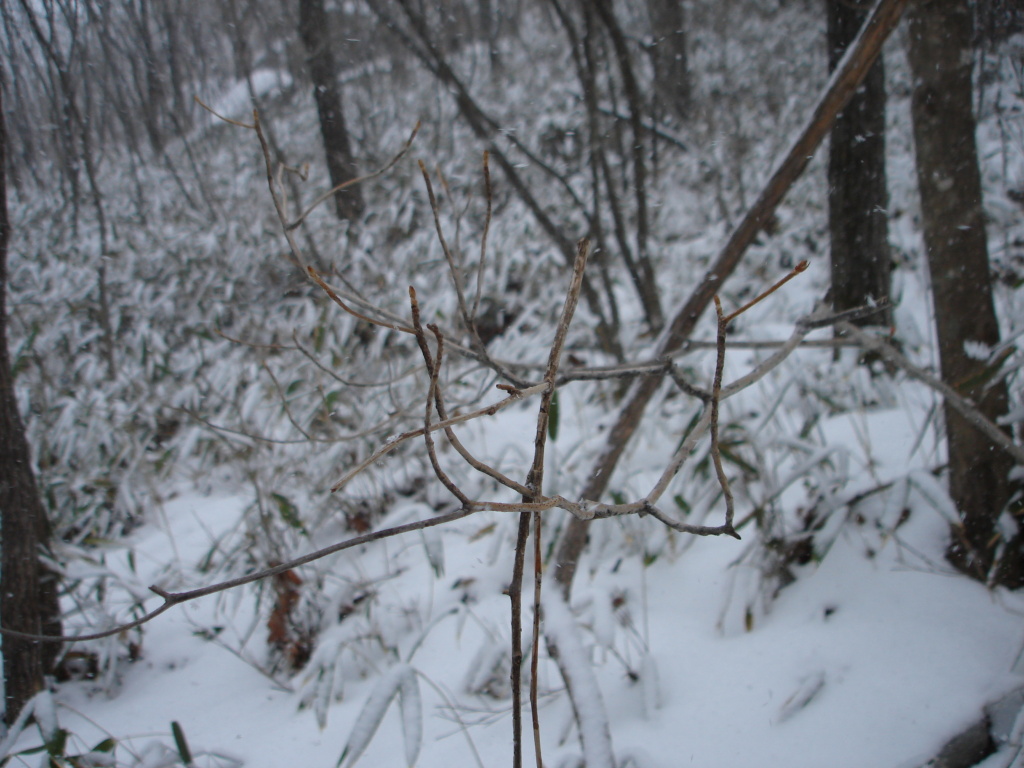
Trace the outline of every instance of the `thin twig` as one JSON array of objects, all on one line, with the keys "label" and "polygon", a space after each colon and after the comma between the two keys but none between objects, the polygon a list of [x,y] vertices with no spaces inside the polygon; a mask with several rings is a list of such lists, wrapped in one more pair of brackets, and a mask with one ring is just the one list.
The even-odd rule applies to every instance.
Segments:
[{"label": "thin twig", "polygon": [[229,124],[248,129],[253,130],[257,127],[253,124],[247,124],[227,117],[219,113],[205,103],[196,95],[194,95],[194,101],[202,108],[206,110],[222,121]]},{"label": "thin twig", "polygon": [[[443,428],[449,442],[466,462],[477,471],[490,477],[503,485],[520,494],[529,494],[528,488],[512,479],[493,467],[481,461],[471,454],[459,439],[449,424]],[[437,386],[434,395],[434,402],[439,418],[443,421],[448,421],[448,415],[442,388]],[[500,388],[514,394],[519,391],[506,385],[496,385]],[[438,334],[441,332],[432,324],[428,326]]]},{"label": "thin twig", "polygon": [[301,214],[293,221],[286,225],[286,231],[296,230],[314,209],[337,193],[347,188],[381,176],[395,166],[408,152],[421,126],[418,120],[408,139],[399,152],[383,167],[369,174],[346,181],[325,192],[320,196]]},{"label": "thin twig", "polygon": [[431,432],[432,416],[443,354],[443,338],[434,325],[431,329],[437,341],[436,357],[431,356],[420,318],[420,311],[414,288],[410,285],[409,292],[412,315],[417,341],[427,367],[430,378],[424,418],[423,436],[429,459],[436,477],[459,501],[463,508],[469,508],[471,501],[444,472],[437,457]]},{"label": "thin twig", "polygon": [[[516,389],[505,399],[493,404],[468,413],[458,415],[431,425],[431,431],[435,431],[446,427],[478,418],[485,415],[492,415],[524,398],[542,393],[547,388],[547,384],[538,384],[524,389]],[[341,489],[357,475],[407,440],[422,436],[424,430],[420,428],[401,433],[386,443],[356,467],[348,472],[336,483],[330,489],[332,493]]]},{"label": "thin twig", "polygon": [[308,441],[329,443],[334,441],[330,439],[318,438],[311,435],[298,423],[291,412],[286,395],[284,391],[273,372],[267,364],[263,361],[262,366],[268,373],[274,385],[282,404],[283,409],[289,421],[303,436]]},{"label": "thin twig", "polygon": [[[578,303],[586,265],[592,244],[586,237],[577,242],[577,253],[573,268],[573,274],[549,353],[548,364],[544,379],[547,388],[542,395],[538,413],[533,462],[525,483],[529,491],[523,498],[523,502],[537,502],[543,495],[544,459],[551,404],[556,388],[555,382],[558,368],[568,331]],[[531,517],[530,513],[524,512],[520,514],[519,535],[517,540],[513,578],[509,591],[512,597],[513,657],[521,659],[521,600],[523,565]],[[536,683],[537,656],[539,652],[540,572],[539,544],[540,538],[540,514],[533,513],[536,557],[535,569],[534,638],[531,665],[534,672],[531,682],[530,700],[538,763],[540,767],[539,734],[539,714],[537,708]],[[520,671],[514,662],[513,667],[513,728],[516,745],[514,763],[521,765],[521,710],[518,685]]]},{"label": "thin twig", "polygon": [[543,768],[542,752],[541,747],[538,696],[539,655],[540,651],[540,627],[542,615],[541,595],[542,589],[543,571],[541,526],[542,520],[540,512],[533,512],[532,517],[534,536],[534,606],[531,661],[530,700],[536,762],[536,768]]},{"label": "thin twig", "polygon": [[254,123],[253,128],[256,133],[263,153],[268,187],[279,221],[283,229],[283,233],[289,246],[289,260],[301,271],[303,266],[300,250],[287,226],[287,215],[284,205],[276,191],[273,176],[273,164],[268,143],[261,126],[258,110],[253,110]]},{"label": "thin twig", "polygon": [[411,366],[403,372],[398,374],[387,380],[376,382],[362,382],[350,380],[340,376],[334,371],[322,364],[313,353],[303,346],[297,337],[297,330],[293,330],[292,337],[295,344],[294,348],[306,357],[316,367],[339,383],[349,387],[360,388],[376,388],[390,386],[405,378],[419,370],[419,366]]},{"label": "thin twig", "polygon": [[545,448],[548,426],[550,405],[556,390],[557,372],[568,331],[578,303],[587,261],[591,250],[591,244],[588,238],[581,238],[577,244],[577,253],[573,268],[573,274],[556,330],[555,337],[550,349],[547,368],[544,380],[548,388],[543,394],[538,412],[533,463],[525,484],[537,494],[541,494]]},{"label": "thin twig", "polygon": [[[829,319],[823,306],[810,315],[798,321],[790,338],[769,357],[745,375],[720,389],[719,400],[726,399],[757,382],[775,368],[795,350],[806,335],[814,328],[819,327]],[[664,470],[656,484],[642,501],[654,506],[667,489],[669,484],[691,453],[699,439],[711,423],[711,408],[706,406],[704,413]]]},{"label": "thin twig", "polygon": [[415,329],[398,323],[386,323],[370,317],[347,305],[333,289],[327,284],[313,267],[307,266],[306,271],[310,278],[340,307],[345,311],[358,319],[376,326],[413,335],[417,335]]},{"label": "thin twig", "polygon": [[285,445],[296,444],[306,444],[308,441],[304,439],[274,439],[241,430],[236,428],[232,428],[219,425],[212,422],[195,412],[185,408],[171,406],[171,409],[185,414],[213,430],[230,434],[236,435],[260,442],[270,444],[281,444]]},{"label": "thin twig", "polygon": [[721,487],[726,504],[725,525],[731,529],[734,513],[734,501],[730,486],[722,464],[719,443],[719,409],[726,348],[726,331],[729,319],[724,315],[719,297],[715,295],[714,300],[717,319],[717,347],[715,371],[712,388],[712,396],[710,402],[711,417],[710,424],[711,455],[717,478]]},{"label": "thin twig", "polygon": [[473,510],[460,509],[450,513],[366,534],[342,541],[292,560],[233,579],[193,590],[177,593],[170,593],[154,585],[148,589],[165,600],[162,605],[134,621],[100,632],[69,636],[38,635],[0,628],[0,634],[43,642],[75,642],[100,639],[116,635],[145,624],[176,605],[274,576],[346,549],[360,546],[371,542],[455,521],[473,514]]},{"label": "thin twig", "polygon": [[949,385],[911,362],[883,339],[869,335],[852,323],[844,322],[837,325],[840,331],[856,340],[866,349],[877,352],[888,362],[904,370],[909,376],[920,381],[940,394],[948,405],[961,414],[964,418],[1012,456],[1018,464],[1024,465],[1024,449],[987,417],[972,403]]},{"label": "thin twig", "polygon": [[755,305],[776,291],[792,279],[807,269],[809,265],[808,260],[803,260],[796,265],[788,274],[762,293],[724,318],[726,324]]},{"label": "thin twig", "polygon": [[522,768],[522,718],[521,685],[522,663],[522,582],[526,547],[529,535],[531,516],[529,512],[520,512],[513,566],[512,577],[508,591],[511,605],[511,667],[510,674],[512,695],[513,747],[513,768]]}]

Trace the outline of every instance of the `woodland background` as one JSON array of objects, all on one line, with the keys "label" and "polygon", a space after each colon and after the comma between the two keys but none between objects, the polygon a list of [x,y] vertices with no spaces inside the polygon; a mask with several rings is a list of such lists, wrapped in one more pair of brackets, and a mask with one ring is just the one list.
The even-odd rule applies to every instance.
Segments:
[{"label": "woodland background", "polygon": [[[5,179],[0,471],[1,625],[32,634],[110,636],[60,644],[4,636],[6,726],[0,761],[65,765],[499,764],[600,765],[924,765],[1011,765],[1020,760],[1024,535],[1019,492],[1024,260],[1024,16],[1011,0],[879,3],[902,19],[841,118],[775,207],[764,195],[808,124],[830,129],[815,111],[870,8],[836,0],[438,0],[209,0],[11,0],[0,5]],[[277,572],[118,631],[175,594],[276,568]],[[733,312],[807,261],[806,271],[718,330],[710,294]],[[580,237],[592,244],[572,324],[563,313]],[[407,432],[500,403],[426,446]],[[765,378],[719,403],[717,339],[726,339],[722,389],[754,369]],[[655,503],[640,503],[690,437],[692,451]],[[543,571],[543,623],[532,633],[534,577]],[[353,545],[295,568],[288,561],[339,541]],[[966,417],[919,372],[968,399]],[[410,285],[427,329],[411,333]],[[1002,437],[978,431],[979,413]]]}]

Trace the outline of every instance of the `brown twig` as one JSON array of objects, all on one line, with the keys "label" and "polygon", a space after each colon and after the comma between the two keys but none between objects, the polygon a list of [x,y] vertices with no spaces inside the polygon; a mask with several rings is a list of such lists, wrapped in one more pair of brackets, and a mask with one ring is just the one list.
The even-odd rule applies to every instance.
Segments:
[{"label": "brown twig", "polygon": [[300,250],[287,226],[287,215],[282,201],[276,191],[273,176],[273,164],[270,153],[270,149],[259,119],[259,114],[257,110],[253,110],[254,123],[252,127],[256,132],[264,158],[268,188],[285,237],[289,247],[289,260],[301,271],[303,266]]},{"label": "brown twig", "polygon": [[[578,303],[586,265],[592,245],[586,237],[578,241],[572,277],[550,350],[544,381],[547,387],[542,395],[538,413],[533,462],[525,483],[529,491],[523,498],[523,502],[536,502],[543,496],[543,479],[545,451],[551,404],[555,392],[557,372],[568,331]],[[512,598],[513,656],[521,659],[521,600],[523,564],[531,517],[529,513],[521,512],[512,583],[509,594]],[[540,760],[539,741],[539,714],[537,708],[536,677],[539,649],[539,621],[541,580],[539,550],[541,516],[536,512],[531,515],[534,522],[535,550],[537,554],[534,591],[535,600],[534,637],[531,662],[532,670],[530,698],[538,765]],[[520,671],[517,664],[513,662],[513,730],[517,753],[521,752],[521,709],[518,684]],[[521,754],[513,760],[516,765],[521,765]]]},{"label": "brown twig", "polygon": [[153,584],[149,590],[165,600],[162,605],[136,620],[104,631],[71,636],[59,636],[37,635],[0,628],[0,634],[43,642],[75,642],[100,639],[116,635],[145,624],[176,605],[274,576],[344,550],[379,540],[455,521],[473,514],[474,510],[459,509],[436,517],[366,534],[342,541],[270,568],[260,570],[240,577],[197,589],[178,593],[170,593]]},{"label": "brown twig", "polygon": [[418,120],[408,139],[399,152],[383,167],[369,174],[346,181],[325,192],[320,196],[302,213],[294,220],[286,225],[286,230],[293,230],[300,226],[312,211],[322,203],[341,191],[355,185],[381,176],[392,168],[408,153],[421,125]]},{"label": "brown twig", "polygon": [[[506,398],[498,402],[471,412],[451,417],[443,421],[431,424],[431,432],[440,429],[487,415],[493,415],[499,411],[527,397],[540,394],[546,389],[546,384],[539,384],[525,389],[517,389]],[[401,433],[386,443],[356,467],[348,472],[336,483],[330,489],[332,493],[340,490],[357,475],[386,455],[397,448],[401,444],[407,440],[422,436],[424,430],[420,428]]]},{"label": "brown twig", "polygon": [[410,285],[409,292],[413,323],[418,344],[424,359],[430,377],[424,419],[423,436],[429,459],[435,475],[442,484],[457,498],[464,509],[470,509],[471,501],[446,474],[441,467],[435,450],[431,427],[432,416],[443,354],[443,338],[435,325],[431,327],[437,342],[436,357],[432,357],[420,319],[420,311],[414,288]]},{"label": "brown twig", "polygon": [[542,615],[541,599],[543,574],[541,516],[539,512],[533,512],[532,517],[534,532],[534,609],[532,634],[530,696],[531,713],[536,761],[537,768],[543,768],[540,734],[540,727],[538,697],[538,684],[540,644],[540,627]]},{"label": "brown twig", "polygon": [[294,349],[298,351],[320,370],[342,385],[355,388],[378,388],[392,385],[417,371],[419,367],[413,366],[385,381],[367,382],[354,381],[340,376],[335,372],[321,363],[314,354],[304,347],[297,337],[297,331],[293,330],[292,337],[295,344]]},{"label": "brown twig", "polygon": [[476,332],[466,303],[462,272],[460,267],[457,263],[444,235],[440,220],[440,214],[439,207],[428,172],[424,163],[421,159],[418,163],[426,188],[435,226],[436,233],[446,260],[455,290],[459,309],[461,315],[467,331],[473,339],[474,346],[482,346]]},{"label": "brown twig", "polygon": [[511,665],[510,676],[511,680],[513,736],[513,768],[522,768],[522,721],[521,682],[523,653],[522,648],[522,582],[525,558],[525,552],[530,530],[531,515],[527,512],[521,512],[519,518],[511,582],[508,590],[511,610]]},{"label": "brown twig", "polygon": [[719,412],[722,380],[726,350],[726,333],[729,322],[755,305],[776,291],[789,281],[807,269],[809,263],[805,260],[799,263],[783,278],[729,315],[724,314],[720,298],[717,294],[713,297],[717,320],[716,343],[716,362],[710,401],[710,453],[726,506],[724,527],[732,530],[735,510],[733,494],[722,462],[719,438]]},{"label": "brown twig", "polygon": [[195,102],[202,108],[206,110],[222,121],[229,124],[248,129],[253,130],[257,127],[253,124],[247,124],[227,117],[219,113],[205,103],[196,95],[193,96]]},{"label": "brown twig", "polygon": [[397,323],[386,323],[370,317],[347,305],[333,289],[327,284],[313,267],[307,266],[306,271],[310,278],[342,309],[356,318],[379,327],[410,334],[415,336],[417,332],[414,328]]},{"label": "brown twig", "polygon": [[318,438],[309,434],[295,419],[288,404],[286,394],[269,366],[264,361],[261,366],[266,370],[274,385],[282,404],[285,414],[289,421],[303,436],[307,441],[329,443],[334,441],[330,439]]},{"label": "brown twig", "polygon": [[989,419],[972,403],[961,395],[951,386],[911,362],[883,339],[869,335],[848,321],[838,325],[840,331],[859,342],[863,348],[879,353],[885,361],[902,369],[911,377],[920,381],[941,395],[949,406],[961,414],[965,419],[1013,457],[1018,464],[1024,466],[1024,448],[1014,442],[1010,436]]},{"label": "brown twig", "polygon": [[[724,322],[727,324],[736,317],[743,313],[776,291],[799,274],[803,272],[808,268],[809,264],[808,260],[803,260],[796,265],[788,274],[762,293],[733,312],[724,318]],[[716,298],[716,304],[720,310],[720,303]],[[719,311],[719,318],[721,314]]]},{"label": "brown twig", "polygon": [[715,295],[714,300],[717,318],[717,342],[716,363],[710,403],[710,435],[711,445],[710,452],[717,477],[726,503],[725,526],[731,529],[734,515],[734,501],[730,486],[722,464],[719,442],[719,409],[726,348],[726,331],[729,319],[724,315],[719,297]]}]

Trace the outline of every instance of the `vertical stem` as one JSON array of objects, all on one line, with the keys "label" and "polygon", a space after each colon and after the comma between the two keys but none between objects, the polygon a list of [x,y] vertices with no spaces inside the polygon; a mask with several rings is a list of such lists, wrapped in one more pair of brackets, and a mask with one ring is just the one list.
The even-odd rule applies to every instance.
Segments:
[{"label": "vertical stem", "polygon": [[541,746],[538,701],[538,680],[540,637],[540,625],[542,616],[541,597],[542,579],[543,573],[541,531],[541,516],[539,512],[533,512],[534,536],[534,610],[531,664],[530,699],[536,761],[537,768],[543,768],[543,764]]},{"label": "vertical stem", "polygon": [[521,673],[523,655],[521,638],[522,628],[522,582],[527,541],[529,534],[531,512],[521,512],[519,520],[512,579],[510,586],[512,650],[511,670],[513,731],[513,768],[522,768],[522,750]]}]

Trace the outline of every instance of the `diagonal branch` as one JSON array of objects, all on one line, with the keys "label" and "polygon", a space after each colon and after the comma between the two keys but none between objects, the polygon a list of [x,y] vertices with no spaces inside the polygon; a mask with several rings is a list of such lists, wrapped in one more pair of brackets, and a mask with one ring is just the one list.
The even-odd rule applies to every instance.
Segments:
[{"label": "diagonal branch", "polygon": [[[679,349],[693,332],[700,317],[728,277],[732,274],[746,250],[802,172],[830,129],[835,118],[852,96],[881,51],[882,45],[895,28],[909,0],[879,0],[855,40],[851,44],[817,103],[803,130],[764,187],[757,200],[734,231],[696,290],[677,312],[659,340],[658,357],[670,355]],[[598,498],[604,493],[621,456],[638,427],[648,404],[660,387],[662,376],[649,376],[639,381],[608,435],[604,450],[586,488],[587,498]],[[556,555],[556,577],[566,597],[570,594],[576,567],[586,542],[587,523],[577,519],[569,521]]]}]

